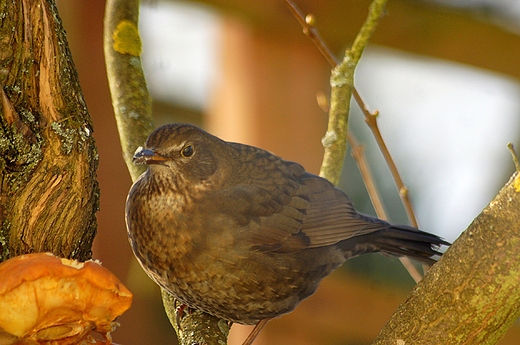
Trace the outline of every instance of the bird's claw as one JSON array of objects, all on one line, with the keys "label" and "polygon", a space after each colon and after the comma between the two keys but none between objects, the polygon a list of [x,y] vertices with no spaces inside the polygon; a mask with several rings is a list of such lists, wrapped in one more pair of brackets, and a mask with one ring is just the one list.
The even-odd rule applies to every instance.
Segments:
[{"label": "bird's claw", "polygon": [[176,316],[176,324],[179,330],[182,330],[181,323],[181,321],[184,316],[185,309],[190,315],[192,313],[192,309],[187,306],[189,305],[182,303],[178,302],[177,298],[174,301],[174,305]]}]

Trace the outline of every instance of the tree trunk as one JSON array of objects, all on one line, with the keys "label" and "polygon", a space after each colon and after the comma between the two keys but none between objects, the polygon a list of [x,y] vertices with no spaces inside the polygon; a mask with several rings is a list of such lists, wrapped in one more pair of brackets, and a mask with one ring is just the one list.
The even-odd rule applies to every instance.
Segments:
[{"label": "tree trunk", "polygon": [[0,2],[0,13],[4,14],[0,22],[0,49],[1,55],[0,88],[0,174],[1,178],[0,203],[0,261],[25,253],[49,251],[59,256],[83,260],[91,258],[91,246],[96,230],[95,214],[98,209],[99,192],[96,177],[98,158],[92,133],[92,124],[84,101],[63,29],[53,0],[9,0]]}]

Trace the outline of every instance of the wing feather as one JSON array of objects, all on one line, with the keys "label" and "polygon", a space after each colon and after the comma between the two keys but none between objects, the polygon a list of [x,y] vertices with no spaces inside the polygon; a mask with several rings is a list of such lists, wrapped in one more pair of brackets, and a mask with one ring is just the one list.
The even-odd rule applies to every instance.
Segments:
[{"label": "wing feather", "polygon": [[[236,217],[247,221],[241,222],[240,239],[261,250],[283,252],[297,251],[308,248],[332,245],[349,238],[365,234],[388,227],[387,223],[376,221],[357,213],[347,196],[325,179],[306,172],[299,164],[283,160],[261,149],[249,147],[245,151],[241,149],[240,166],[248,172],[247,174],[237,171],[233,181],[238,181],[234,185],[218,191],[221,196],[215,200],[228,200],[227,205],[219,205],[219,211],[226,213],[231,217]],[[241,175],[247,176],[247,179],[236,178]],[[255,168],[261,165],[262,169]]]}]

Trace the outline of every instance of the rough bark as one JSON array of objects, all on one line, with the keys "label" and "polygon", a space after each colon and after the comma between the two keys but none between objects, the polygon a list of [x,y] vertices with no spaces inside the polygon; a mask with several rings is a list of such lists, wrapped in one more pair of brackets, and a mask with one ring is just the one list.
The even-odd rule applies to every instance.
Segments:
[{"label": "rough bark", "polygon": [[373,345],[394,344],[404,345],[409,344],[423,345],[446,344],[496,344],[520,315],[520,174],[516,173],[494,199],[470,225],[412,292],[383,329],[375,341]]},{"label": "rough bark", "polygon": [[59,256],[85,260],[91,257],[91,246],[97,227],[95,214],[98,209],[99,192],[96,177],[98,158],[92,133],[92,125],[81,91],[64,32],[53,0],[8,0],[0,3],[0,166],[0,261],[23,253],[49,251]]}]

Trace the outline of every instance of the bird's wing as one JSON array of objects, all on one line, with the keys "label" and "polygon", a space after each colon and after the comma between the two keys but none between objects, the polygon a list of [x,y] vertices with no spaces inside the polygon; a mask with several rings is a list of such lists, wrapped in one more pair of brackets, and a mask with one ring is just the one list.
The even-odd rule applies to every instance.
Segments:
[{"label": "bird's wing", "polygon": [[343,192],[336,188],[327,180],[305,172],[301,177],[302,182],[306,188],[306,196],[310,204],[306,211],[306,218],[303,223],[302,230],[310,240],[309,248],[331,245],[352,237],[364,235],[379,230],[390,227],[390,225],[384,221],[357,213],[348,197]]},{"label": "bird's wing", "polygon": [[[219,211],[233,218],[239,229],[239,239],[260,250],[280,252],[298,251],[306,248],[331,245],[352,237],[372,232],[387,227],[387,223],[375,221],[356,212],[347,196],[323,178],[307,173],[299,164],[285,161],[260,150],[260,156],[256,155],[254,162],[262,165],[263,169],[248,169],[248,178],[218,191],[217,200],[226,200],[218,206]],[[270,160],[265,165],[261,163],[261,158]],[[271,169],[264,169],[267,165]]]},{"label": "bird's wing", "polygon": [[[246,168],[247,173],[235,171],[236,175],[246,176],[243,178],[236,177],[230,180],[239,181],[220,189],[212,193],[212,197],[219,202],[217,209],[220,214],[224,216],[223,221],[228,222],[232,218],[233,226],[237,228],[237,239],[259,250],[272,251],[287,251],[300,250],[308,247],[310,242],[307,236],[301,231],[303,223],[306,217],[306,210],[310,205],[303,192],[304,187],[296,176],[304,173],[304,169],[297,163],[286,162],[263,151],[259,151],[254,160],[255,164],[263,165],[262,169],[251,167]],[[262,163],[264,159],[270,161]],[[272,169],[265,169],[266,165]]]},{"label": "bird's wing", "polygon": [[228,214],[233,217],[237,223],[239,232],[239,238],[244,241],[260,249],[269,250],[278,250],[282,246],[295,246],[301,249],[308,247],[308,239],[301,232],[302,225],[305,218],[305,213],[299,207],[304,208],[308,203],[307,201],[298,197],[275,197],[269,192],[255,186],[247,185],[239,185],[230,190],[226,191],[233,196],[228,201],[226,207],[219,207],[221,211],[225,209],[229,210]]}]

